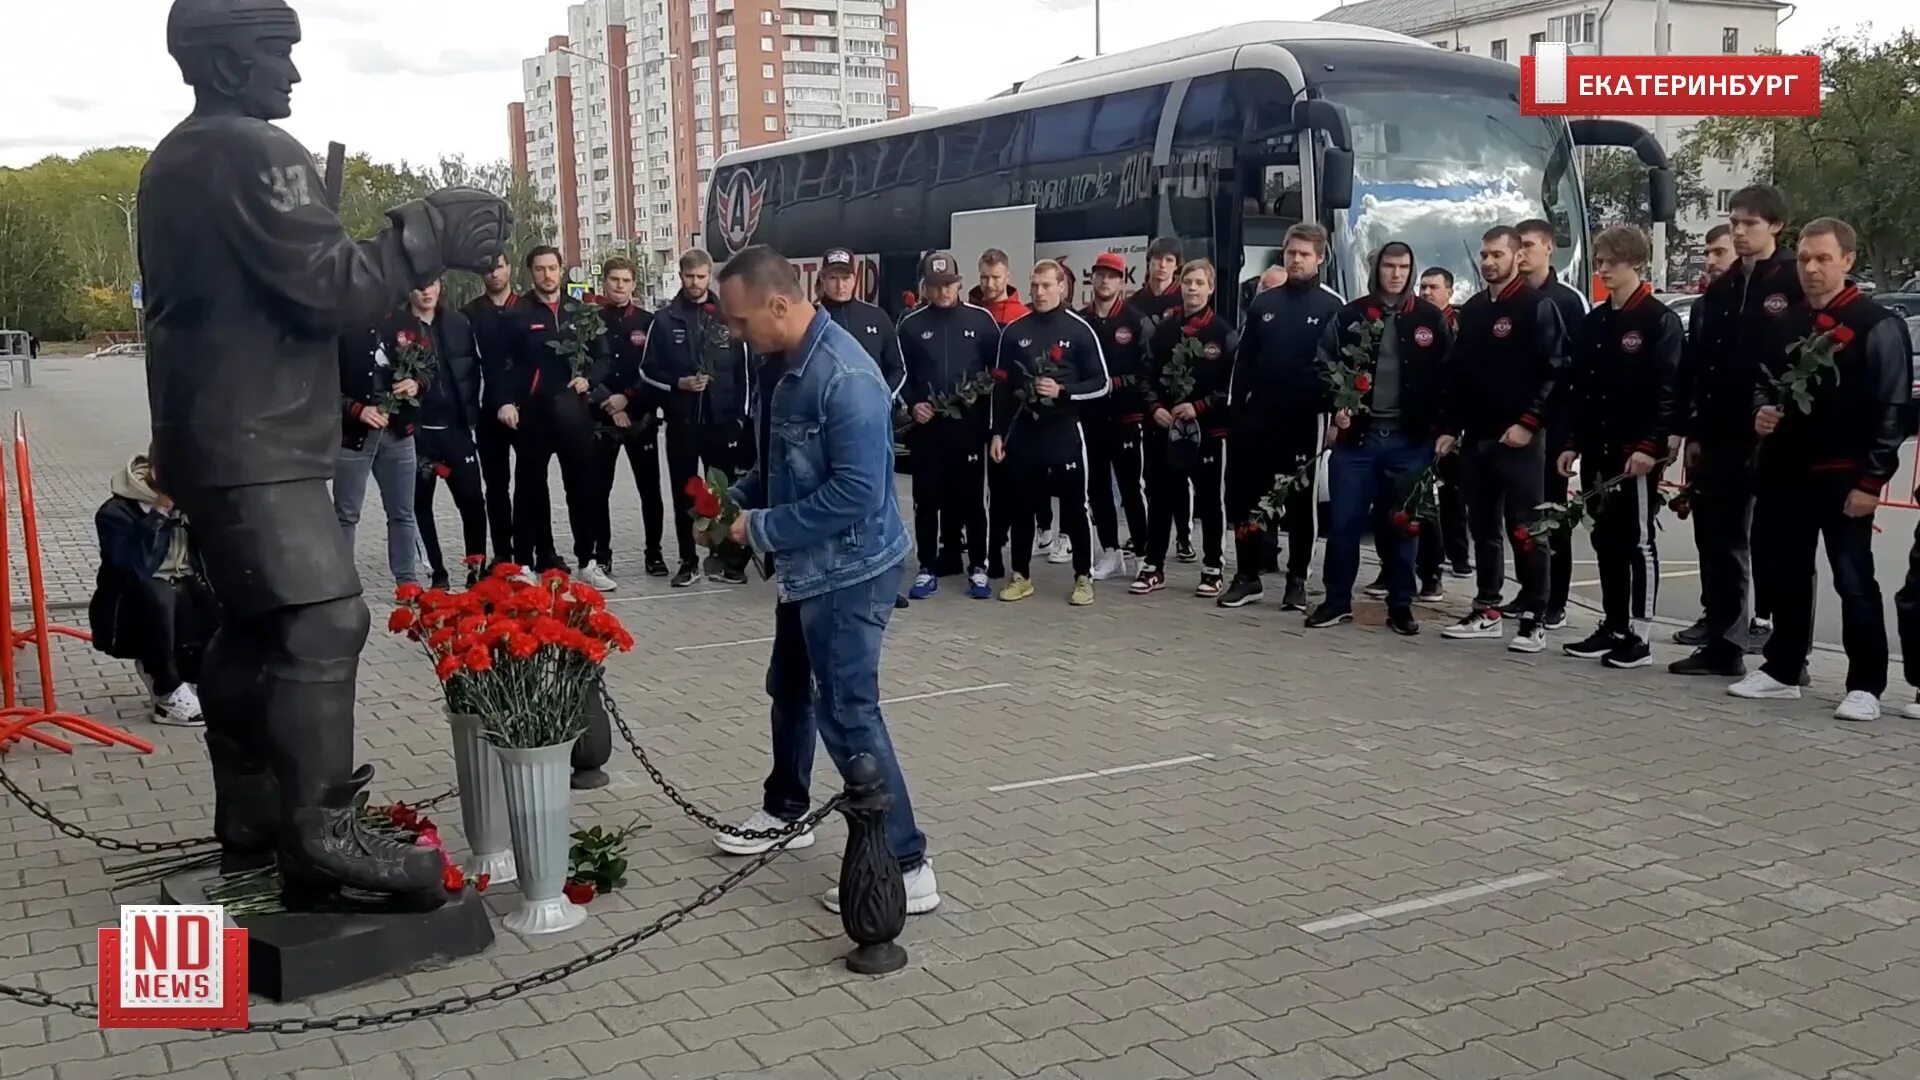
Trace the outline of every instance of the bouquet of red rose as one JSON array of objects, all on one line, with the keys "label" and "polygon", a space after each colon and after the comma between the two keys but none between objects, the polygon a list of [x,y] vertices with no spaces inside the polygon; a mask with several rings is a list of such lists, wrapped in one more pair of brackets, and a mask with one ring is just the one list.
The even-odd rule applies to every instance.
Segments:
[{"label": "bouquet of red rose", "polygon": [[1060,383],[1062,372],[1060,364],[1064,354],[1061,346],[1056,344],[1050,347],[1046,353],[1032,362],[1025,386],[1015,389],[1014,395],[1024,408],[1038,416],[1042,409],[1050,408],[1057,402],[1058,397],[1051,398],[1041,395],[1037,388],[1038,381],[1044,378]]},{"label": "bouquet of red rose", "polygon": [[577,378],[587,377],[592,369],[595,350],[607,331],[599,307],[591,304],[581,304],[570,313],[561,328],[563,336],[547,343],[548,348],[561,355],[568,362],[570,374]]},{"label": "bouquet of red rose", "polygon": [[1285,515],[1288,504],[1299,492],[1312,490],[1313,469],[1317,459],[1311,457],[1294,472],[1280,476],[1269,491],[1258,503],[1251,518],[1235,526],[1236,539],[1247,539],[1263,531],[1270,525],[1277,525]]},{"label": "bouquet of red rose", "polygon": [[[390,385],[412,380],[423,390],[433,378],[436,367],[430,341],[426,336],[403,330],[396,335],[396,352],[390,358]],[[415,394],[398,394],[390,391],[384,395],[379,407],[390,418],[398,409],[418,403]]]},{"label": "bouquet of red rose", "polygon": [[1377,361],[1377,350],[1386,328],[1379,308],[1368,307],[1364,313],[1364,320],[1350,324],[1347,328],[1358,339],[1341,347],[1341,360],[1337,360],[1323,373],[1334,394],[1333,409],[1357,415],[1369,411],[1365,400],[1372,388],[1371,372]]},{"label": "bouquet of red rose", "polygon": [[[732,525],[742,512],[725,471],[711,467],[705,477],[697,476],[689,479],[684,491],[692,502],[694,540],[712,553],[708,561],[718,567],[741,568],[754,559],[751,547],[734,540],[731,535]],[[717,567],[709,565],[710,571]]]},{"label": "bouquet of red rose", "polygon": [[983,370],[957,384],[953,390],[946,393],[933,395],[929,400],[936,417],[948,419],[964,419],[967,411],[992,392],[995,381],[992,371]]},{"label": "bouquet of red rose", "polygon": [[[1591,523],[1593,507],[1634,477],[1624,472],[1600,483],[1590,490],[1580,492],[1563,503],[1543,503],[1536,507],[1540,515],[1532,527],[1520,526],[1513,530],[1514,541],[1523,552],[1531,552],[1537,549],[1539,543],[1557,533],[1571,533],[1572,529],[1582,523]],[[1654,473],[1671,461],[1670,457],[1657,462]]]},{"label": "bouquet of red rose", "polygon": [[482,716],[485,738],[504,748],[532,748],[570,743],[583,731],[582,700],[600,681],[604,663],[611,652],[631,650],[635,639],[610,612],[601,593],[557,570],[547,571],[535,584],[514,580],[521,568],[502,563],[481,583],[461,593],[404,584],[395,593],[399,605],[389,618],[388,629],[422,645],[443,685],[451,710]]},{"label": "bouquet of red rose", "polygon": [[1814,317],[1814,332],[1793,342],[1788,348],[1795,361],[1782,373],[1768,376],[1783,408],[1790,405],[1802,414],[1810,414],[1813,404],[1813,391],[1824,375],[1831,372],[1835,385],[1840,381],[1835,354],[1854,339],[1854,331],[1824,311]]},{"label": "bouquet of red rose", "polygon": [[1400,506],[1389,516],[1389,524],[1404,535],[1417,537],[1421,532],[1421,522],[1437,520],[1439,513],[1439,481],[1436,461],[1414,477]]}]

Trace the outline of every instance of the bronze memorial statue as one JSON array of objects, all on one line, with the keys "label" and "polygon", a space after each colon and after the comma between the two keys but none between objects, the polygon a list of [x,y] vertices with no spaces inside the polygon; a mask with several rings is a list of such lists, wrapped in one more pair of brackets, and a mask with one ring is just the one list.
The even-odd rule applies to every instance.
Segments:
[{"label": "bronze memorial statue", "polygon": [[340,433],[336,342],[342,332],[365,324],[449,267],[485,271],[505,249],[513,218],[502,200],[481,190],[449,189],[389,211],[392,226],[371,241],[352,242],[325,198],[313,156],[272,122],[289,116],[300,21],[283,0],[174,0],[167,23],[167,46],[196,95],[195,109],[157,146],[141,178],[139,255],[146,296],[149,392],[156,460],[204,553],[223,621],[207,653],[201,686],[215,787],[215,829],[227,867],[278,862],[290,911],[363,904],[429,908],[444,902],[440,853],[371,835],[358,822],[353,801],[372,776],[371,766],[353,767],[357,661],[369,631],[369,612],[328,492]]}]

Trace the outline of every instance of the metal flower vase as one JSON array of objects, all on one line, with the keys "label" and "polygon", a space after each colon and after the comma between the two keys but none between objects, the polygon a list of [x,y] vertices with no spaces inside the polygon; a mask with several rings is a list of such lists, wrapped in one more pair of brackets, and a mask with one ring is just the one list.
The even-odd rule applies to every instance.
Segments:
[{"label": "metal flower vase", "polygon": [[586,919],[586,912],[563,895],[571,843],[570,796],[572,741],[563,744],[525,749],[495,747],[504,778],[507,814],[522,897],[521,907],[503,919],[505,927],[523,935],[556,933],[576,927]]},{"label": "metal flower vase", "polygon": [[470,854],[463,871],[471,878],[487,874],[490,884],[506,884],[516,881],[516,869],[507,817],[507,804],[501,764],[493,745],[483,737],[483,722],[480,716],[449,711],[447,715],[451,730],[463,828]]}]

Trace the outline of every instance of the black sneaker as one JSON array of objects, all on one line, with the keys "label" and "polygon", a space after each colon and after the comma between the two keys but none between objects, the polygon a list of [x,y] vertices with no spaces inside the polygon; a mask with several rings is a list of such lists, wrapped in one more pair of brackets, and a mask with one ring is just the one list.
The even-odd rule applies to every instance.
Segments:
[{"label": "black sneaker", "polygon": [[1136,595],[1144,595],[1166,588],[1166,575],[1159,567],[1144,566],[1127,589],[1130,593]]},{"label": "black sneaker", "polygon": [[1744,657],[1736,653],[1730,654],[1705,647],[1697,649],[1687,657],[1672,662],[1669,666],[1669,672],[1678,675],[1690,675],[1709,676],[1732,679],[1744,678],[1747,671]]},{"label": "black sneaker", "polygon": [[997,550],[990,554],[987,569],[988,577],[993,580],[999,580],[1005,578],[1006,572],[1002,551]]},{"label": "black sneaker", "polygon": [[1622,639],[1622,635],[1603,624],[1587,637],[1579,641],[1563,645],[1563,652],[1568,656],[1580,659],[1600,659],[1612,653]]},{"label": "black sneaker", "polygon": [[1447,597],[1442,581],[1438,577],[1422,584],[1417,595],[1417,601],[1424,603],[1440,603],[1445,601]]},{"label": "black sneaker", "polygon": [[1239,608],[1258,601],[1264,596],[1264,586],[1259,578],[1236,577],[1230,587],[1216,599],[1216,605],[1225,608]]},{"label": "black sneaker", "polygon": [[1542,652],[1545,647],[1545,631],[1538,619],[1530,615],[1519,618],[1517,633],[1508,643],[1508,649],[1515,652],[1532,654]]},{"label": "black sneaker", "polygon": [[1308,601],[1305,578],[1288,578],[1282,598],[1282,611],[1307,611]]},{"label": "black sneaker", "polygon": [[672,588],[688,588],[703,580],[704,574],[698,563],[689,561],[682,563],[677,573],[675,573],[670,583]]},{"label": "black sneaker", "polygon": [[1548,611],[1542,621],[1543,628],[1550,631],[1564,629],[1568,624],[1568,618],[1565,608],[1556,608]]},{"label": "black sneaker", "polygon": [[1474,568],[1471,562],[1456,562],[1451,565],[1448,572],[1452,577],[1459,579],[1467,579],[1474,576]]},{"label": "black sneaker", "polygon": [[716,579],[722,583],[730,585],[744,585],[748,583],[748,578],[744,568],[736,565],[729,565],[721,570]]},{"label": "black sneaker", "polygon": [[1674,633],[1671,639],[1677,644],[1693,648],[1698,648],[1707,644],[1709,631],[1705,622],[1702,618],[1689,626]]},{"label": "black sneaker", "polygon": [[1336,610],[1324,602],[1305,618],[1306,627],[1314,629],[1331,627],[1352,622],[1352,612]]},{"label": "black sneaker", "polygon": [[894,604],[896,610],[909,608],[910,602],[904,595],[897,595]]},{"label": "black sneaker", "polygon": [[1387,626],[1395,633],[1401,636],[1417,636],[1421,631],[1421,625],[1415,617],[1410,609],[1398,608],[1389,611],[1387,618]]},{"label": "black sneaker", "polygon": [[670,575],[670,570],[661,552],[657,550],[647,551],[645,558],[645,573],[651,577],[666,577]]},{"label": "black sneaker", "polygon": [[1623,635],[1616,643],[1615,647],[1602,658],[1603,666],[1616,669],[1628,669],[1648,666],[1653,662],[1649,643],[1634,634]]},{"label": "black sneaker", "polygon": [[1181,537],[1177,543],[1175,556],[1178,562],[1191,563],[1197,561],[1198,556],[1194,548],[1190,537]]},{"label": "black sneaker", "polygon": [[1762,619],[1756,618],[1750,621],[1746,651],[1747,655],[1761,655],[1773,631],[1773,623],[1771,619]]},{"label": "black sneaker", "polygon": [[444,590],[449,588],[451,579],[447,570],[442,569],[432,571],[430,584],[431,588]]},{"label": "black sneaker", "polygon": [[1389,587],[1386,577],[1382,575],[1364,587],[1362,591],[1364,596],[1370,599],[1379,600],[1385,599],[1389,594]]}]

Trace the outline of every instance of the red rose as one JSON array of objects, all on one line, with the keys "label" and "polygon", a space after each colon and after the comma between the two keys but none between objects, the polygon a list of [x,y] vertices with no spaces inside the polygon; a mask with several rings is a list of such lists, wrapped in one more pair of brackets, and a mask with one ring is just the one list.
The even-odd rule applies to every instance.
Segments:
[{"label": "red rose", "polygon": [[446,891],[455,892],[462,890],[465,886],[466,882],[464,874],[458,865],[448,864],[443,869],[442,881]]},{"label": "red rose", "polygon": [[1691,500],[1683,495],[1675,498],[1668,504],[1678,520],[1687,520],[1692,513]]},{"label": "red rose", "polygon": [[1056,344],[1049,348],[1047,355],[1049,359],[1057,362],[1063,358],[1064,352],[1060,345]]},{"label": "red rose", "polygon": [[706,314],[711,315],[717,311],[716,305],[712,301],[708,301],[702,304],[702,309]]},{"label": "red rose", "polygon": [[1825,312],[1821,312],[1816,315],[1814,319],[1814,325],[1817,330],[1824,331],[1832,329],[1836,326],[1836,320],[1829,314]]},{"label": "red rose", "polygon": [[403,348],[409,347],[413,342],[413,338],[412,334],[406,331],[399,331],[396,336],[396,340],[398,345]]},{"label": "red rose", "polygon": [[451,466],[444,464],[435,464],[432,469],[434,476],[442,480],[450,478],[452,471]]},{"label": "red rose", "polygon": [[1852,341],[1855,335],[1850,327],[1843,325],[1836,325],[1829,333],[1837,346],[1844,346]]},{"label": "red rose", "polygon": [[584,905],[590,902],[595,896],[595,891],[593,885],[587,882],[576,879],[568,881],[562,890],[566,899],[575,904]]},{"label": "red rose", "polygon": [[991,373],[992,380],[1000,384],[1006,382],[1008,378],[1008,373],[1003,369],[996,368]]},{"label": "red rose", "polygon": [[723,507],[721,500],[710,492],[704,492],[694,498],[693,503],[693,509],[697,516],[709,518],[716,518],[721,514]]},{"label": "red rose", "polygon": [[1408,513],[1403,510],[1397,511],[1391,516],[1391,522],[1394,527],[1402,531],[1408,531],[1409,526],[1413,524],[1411,517]]},{"label": "red rose", "polygon": [[1421,524],[1417,521],[1411,521],[1406,528],[1406,535],[1413,537],[1419,537],[1421,530]]},{"label": "red rose", "polygon": [[1378,321],[1381,317],[1381,309],[1369,306],[1365,311],[1366,318],[1370,321]]},{"label": "red rose", "polygon": [[476,892],[484,893],[487,889],[490,883],[490,874],[486,873],[482,873],[475,876],[472,882]]},{"label": "red rose", "polygon": [[703,496],[711,494],[705,480],[698,475],[689,479],[683,491],[689,498],[697,500]]},{"label": "red rose", "polygon": [[1365,373],[1356,375],[1353,381],[1353,388],[1356,392],[1364,394],[1370,390],[1371,386],[1371,377]]}]

